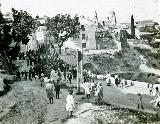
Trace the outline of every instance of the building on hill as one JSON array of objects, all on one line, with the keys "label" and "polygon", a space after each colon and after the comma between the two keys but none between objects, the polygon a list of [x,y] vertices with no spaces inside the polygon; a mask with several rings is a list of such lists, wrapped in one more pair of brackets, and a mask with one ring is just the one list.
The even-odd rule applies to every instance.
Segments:
[{"label": "building on hill", "polygon": [[153,33],[154,31],[154,33],[159,31],[155,28],[155,25],[157,24],[153,23],[148,23],[147,25],[146,23],[144,27],[141,27],[139,28],[140,32],[149,32]]},{"label": "building on hill", "polygon": [[120,36],[119,34],[120,38],[121,46],[122,50],[124,50],[122,49],[127,47],[127,39],[131,39],[133,37],[125,30],[120,30]]},{"label": "building on hill", "polygon": [[99,49],[106,49],[108,47],[107,42],[109,43],[113,42],[113,39],[110,32],[108,28],[108,26],[104,26],[103,21],[102,23],[98,21],[98,16],[96,12],[95,11],[95,15],[93,20],[87,19],[85,17],[81,17],[80,20],[81,27],[81,31],[79,40],[81,40],[82,46],[83,49],[88,49],[88,50],[92,49],[96,50],[95,49],[101,50]]},{"label": "building on hill", "polygon": [[145,27],[145,25],[153,23],[156,23],[152,20],[142,20],[144,21],[139,21],[135,22],[137,27]]},{"label": "building on hill", "polygon": [[114,29],[118,28],[117,27],[117,22],[116,15],[114,11],[112,11],[111,13],[110,11],[110,16],[108,17],[107,18],[105,21],[99,21],[99,25],[100,23],[105,29],[109,29],[111,32],[115,30]]},{"label": "building on hill", "polygon": [[107,20],[102,22],[103,26],[105,27],[109,27],[111,23],[110,19],[111,18],[107,17]]},{"label": "building on hill", "polygon": [[136,22],[136,28],[137,32],[136,37],[139,39],[147,40],[147,41],[151,42],[153,37],[154,39],[159,33],[159,24],[156,22],[152,20],[143,20],[145,21],[140,21]]},{"label": "building on hill", "polygon": [[111,15],[110,20],[110,26],[116,26],[117,22],[116,15],[114,11],[110,12]]},{"label": "building on hill", "polygon": [[95,16],[94,14],[93,22],[97,25],[98,25],[98,16],[96,10],[95,12]]},{"label": "building on hill", "polygon": [[74,40],[74,44],[72,43],[73,39],[70,39],[64,43],[63,48],[67,47],[72,48],[73,48],[72,46],[68,46],[69,40],[71,41],[73,46],[77,45],[78,46],[74,48],[80,48],[88,50],[105,49],[107,45],[107,41],[111,43],[113,43],[113,39],[111,35],[111,33],[116,27],[116,19],[115,12],[112,12],[111,16],[111,20],[110,21],[108,16],[108,21],[99,21],[98,19],[98,15],[96,11],[95,10],[95,14],[93,19],[86,18],[83,16],[79,17],[80,24],[81,28],[80,34],[78,39]]},{"label": "building on hill", "polygon": [[33,33],[32,34],[29,39],[30,39],[27,45],[26,46],[26,51],[29,51],[31,48],[31,50],[35,50],[41,46],[41,45],[46,43],[46,37],[47,39],[46,34],[46,28],[44,24],[45,24],[46,18],[47,17],[40,17],[42,18],[38,18],[37,21],[39,26],[38,26],[37,30]]},{"label": "building on hill", "polygon": [[136,26],[139,30],[141,32],[150,32],[151,33],[159,31],[158,30],[156,27],[158,26],[159,28],[158,24],[159,25],[158,23],[153,21],[154,20],[147,20],[143,21],[140,21],[136,22]]},{"label": "building on hill", "polygon": [[82,16],[82,17],[79,18],[80,23],[81,27],[81,29],[80,33],[79,38],[75,40],[75,43],[78,47],[79,45],[79,48],[90,50],[92,49],[96,49],[96,44],[95,33],[97,26],[97,21],[95,24],[94,20],[90,20],[89,18],[86,18]]},{"label": "building on hill", "polygon": [[111,45],[114,41],[113,42],[113,38],[109,30],[104,28],[105,27],[101,27],[99,26],[96,30],[95,34],[96,40],[96,49],[100,50],[101,49],[109,49],[107,48],[111,47]]}]

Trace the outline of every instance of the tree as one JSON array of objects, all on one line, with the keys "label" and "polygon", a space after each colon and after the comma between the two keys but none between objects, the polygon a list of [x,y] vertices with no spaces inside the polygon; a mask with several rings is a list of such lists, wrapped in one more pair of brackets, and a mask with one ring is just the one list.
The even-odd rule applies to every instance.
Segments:
[{"label": "tree", "polygon": [[68,38],[78,38],[80,30],[80,26],[79,17],[76,15],[73,19],[69,14],[61,15],[60,14],[56,15],[56,16],[52,18],[48,18],[46,24],[47,29],[47,33],[50,38],[53,37],[54,39],[54,41],[57,45],[58,43],[59,49],[59,54],[61,54],[61,47],[62,47],[64,42],[68,40]]},{"label": "tree", "polygon": [[13,9],[12,8],[12,12],[13,20],[9,21],[4,19],[3,16],[3,15],[0,11],[0,20],[4,20],[2,21],[0,21],[1,31],[0,44],[0,51],[3,56],[5,56],[6,60],[8,60],[8,65],[11,65],[13,60],[15,60],[18,55],[20,51],[20,44],[27,44],[29,41],[29,36],[36,28],[36,21],[30,14],[25,11],[20,10],[20,11]]},{"label": "tree", "polygon": [[132,38],[135,38],[135,31],[134,18],[132,14],[131,19],[131,32]]},{"label": "tree", "polygon": [[27,45],[28,41],[29,43],[29,37],[27,36],[31,35],[31,33],[35,31],[37,25],[36,24],[36,20],[33,18],[32,17],[30,14],[25,11],[20,10],[20,11],[13,9],[12,8],[13,20],[13,38],[17,43],[21,42],[26,45]]}]

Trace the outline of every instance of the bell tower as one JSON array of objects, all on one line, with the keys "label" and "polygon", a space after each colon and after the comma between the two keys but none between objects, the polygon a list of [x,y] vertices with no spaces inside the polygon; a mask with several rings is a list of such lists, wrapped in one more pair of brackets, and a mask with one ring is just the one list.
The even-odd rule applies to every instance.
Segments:
[{"label": "bell tower", "polygon": [[96,25],[98,25],[98,18],[96,10],[94,16],[93,20]]}]

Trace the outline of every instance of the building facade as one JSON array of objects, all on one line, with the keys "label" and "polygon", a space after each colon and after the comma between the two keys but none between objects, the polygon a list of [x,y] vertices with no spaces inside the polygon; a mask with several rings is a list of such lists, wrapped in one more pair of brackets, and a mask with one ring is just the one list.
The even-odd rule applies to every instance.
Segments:
[{"label": "building facade", "polygon": [[80,35],[77,41],[76,41],[78,46],[79,46],[83,49],[91,50],[92,49],[96,49],[96,45],[95,32],[97,27],[96,23],[98,22],[95,22],[92,20],[87,19],[83,17],[80,17],[80,21],[79,19],[81,26],[81,30]]},{"label": "building facade", "polygon": [[31,50],[35,50],[40,46],[46,42],[46,28],[44,24],[45,24],[45,22],[46,18],[44,17],[42,18],[38,18],[37,20],[39,24],[39,25],[36,31],[33,33],[32,34],[29,39],[30,39],[27,45],[26,44],[26,49],[27,51]]}]

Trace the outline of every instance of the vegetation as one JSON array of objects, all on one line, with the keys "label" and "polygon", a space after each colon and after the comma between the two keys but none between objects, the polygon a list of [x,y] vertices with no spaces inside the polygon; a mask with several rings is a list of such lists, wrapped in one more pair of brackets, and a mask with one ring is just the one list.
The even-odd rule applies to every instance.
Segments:
[{"label": "vegetation", "polygon": [[21,44],[25,44],[26,45],[29,41],[29,37],[36,28],[36,21],[30,14],[25,11],[19,10],[21,11],[15,10],[17,9],[12,9],[12,18],[14,19],[8,20],[7,20],[3,18],[3,15],[0,11],[0,52],[8,66],[9,69],[10,67],[10,71],[8,72],[11,72],[13,68],[11,67],[14,67],[10,65],[12,65],[12,61],[15,60],[18,55],[20,51],[20,46]]},{"label": "vegetation", "polygon": [[[68,38],[78,38],[80,30],[80,26],[79,17],[76,15],[73,19],[69,14],[61,15],[59,14],[54,17],[50,18],[47,19],[46,25],[47,29],[47,33],[49,37],[54,39],[54,43],[58,44],[59,48],[59,54],[61,54],[61,47],[62,47],[64,42],[68,40]],[[51,44],[53,44],[52,42]]]}]

